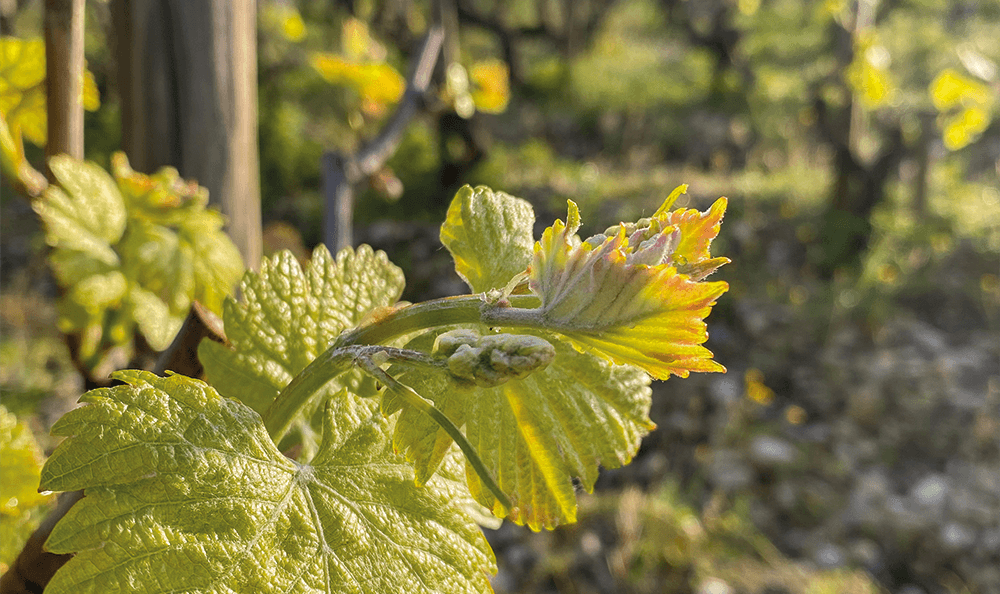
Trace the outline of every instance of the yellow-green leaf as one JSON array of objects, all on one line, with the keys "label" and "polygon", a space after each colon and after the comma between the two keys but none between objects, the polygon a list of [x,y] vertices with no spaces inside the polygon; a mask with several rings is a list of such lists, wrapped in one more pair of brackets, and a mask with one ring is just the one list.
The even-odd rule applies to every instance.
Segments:
[{"label": "yellow-green leaf", "polygon": [[32,167],[25,156],[23,142],[20,136],[15,137],[11,132],[4,115],[0,112],[0,172],[9,180],[16,180],[15,187],[19,184],[26,195],[33,198],[41,194],[49,184],[43,174]]},{"label": "yellow-green leaf", "polygon": [[717,233],[727,203],[721,198],[707,213],[659,210],[656,216],[636,223],[609,228],[606,232],[583,241],[575,234],[581,223],[576,205],[570,200],[567,223],[557,220],[538,241],[530,269],[529,287],[543,302],[536,314],[545,326],[566,336],[576,344],[619,364],[634,364],[659,379],[667,379],[671,374],[686,377],[692,371],[726,371],[723,366],[712,360],[712,353],[701,346],[708,338],[705,320],[717,298],[729,288],[725,282],[705,282],[701,279],[729,260],[709,257],[708,246]]},{"label": "yellow-green leaf", "polygon": [[41,521],[48,506],[52,501],[52,497],[40,494],[38,489],[44,456],[29,426],[0,404],[0,475],[0,483],[3,487],[0,496],[0,573],[4,572],[14,559],[32,532]]},{"label": "yellow-green leaf", "polygon": [[500,60],[493,59],[479,62],[473,65],[469,74],[473,87],[471,94],[477,109],[487,113],[500,113],[505,110],[510,98],[509,69],[506,63]]},{"label": "yellow-green leaf", "polygon": [[[403,274],[384,254],[364,245],[356,250],[345,248],[334,259],[326,248],[320,244],[304,269],[289,251],[284,251],[264,260],[259,272],[247,272],[241,284],[242,300],[227,300],[224,310],[225,331],[232,348],[208,340],[199,346],[199,354],[209,380],[226,396],[239,399],[262,414],[282,389],[337,338],[342,331],[355,327],[373,310],[390,306],[398,300],[404,285]],[[365,395],[374,393],[372,382],[358,371],[352,371],[331,382],[316,401],[321,401],[346,385],[354,393]]]},{"label": "yellow-green leaf", "polygon": [[[23,136],[38,146],[44,146],[47,141],[46,86],[45,82],[46,72],[45,45],[42,39],[23,40],[13,37],[1,37],[0,42],[0,113],[6,118],[12,134],[16,138]],[[90,111],[98,109],[100,105],[98,88],[91,72],[84,70],[81,101],[84,108]]]},{"label": "yellow-green leaf", "polygon": [[995,98],[988,87],[951,69],[945,69],[932,82],[929,89],[932,100],[937,110],[942,112],[937,122],[942,130],[943,143],[950,150],[957,150],[969,144],[981,135],[990,124],[990,112],[995,102]]},{"label": "yellow-green leaf", "polygon": [[64,155],[59,155],[50,160],[50,167],[61,187],[50,186],[43,196],[33,202],[34,208],[45,223],[47,242],[55,248],[82,251],[109,265],[118,265],[119,259],[112,247],[121,237],[125,229],[127,217],[124,201],[113,179],[97,165],[90,162],[80,161]]},{"label": "yellow-green leaf", "polygon": [[[538,334],[548,339],[556,349],[555,359],[546,368],[491,388],[457,381],[453,375],[404,369],[399,378],[429,400],[458,426],[465,425],[465,434],[502,490],[510,497],[513,509],[505,509],[484,486],[475,472],[467,464],[466,477],[473,497],[496,514],[537,530],[576,521],[576,497],[572,478],[578,477],[586,491],[592,491],[601,464],[609,469],[627,464],[637,451],[642,437],[655,426],[648,418],[650,402],[649,376],[630,366],[614,366],[593,355],[582,353],[552,335]],[[396,425],[394,443],[415,464],[417,482],[428,481],[452,445],[451,438],[426,415],[386,395],[382,410],[388,414],[403,409]],[[413,339],[406,348],[430,351],[436,332]]]},{"label": "yellow-green leaf", "polygon": [[441,226],[440,239],[454,257],[456,271],[475,293],[502,288],[517,274],[524,272],[531,258],[533,241],[532,230],[535,217],[532,207],[528,202],[501,192],[495,192],[484,186],[473,188],[467,185],[459,190],[450,205],[445,223]]},{"label": "yellow-green leaf", "polygon": [[45,588],[51,594],[86,591],[196,592],[238,592],[473,593],[490,592],[488,574],[495,572],[495,559],[482,533],[462,507],[460,486],[440,476],[423,488],[414,487],[412,468],[392,452],[388,421],[346,397],[336,399],[323,415],[323,449],[306,464],[286,458],[271,442],[258,414],[238,401],[225,398],[205,383],[178,375],[161,378],[147,372],[129,371],[115,374],[125,385],[88,392],[81,400],[86,405],[67,414],[53,427],[53,434],[67,437],[42,469],[42,488],[57,491],[84,489],[86,496],[56,525],[45,547],[54,553],[76,553]]},{"label": "yellow-green leaf", "polygon": [[398,102],[405,89],[405,79],[390,65],[380,62],[355,62],[335,54],[316,52],[310,55],[310,63],[329,83],[346,85],[354,89],[363,100],[381,106]]}]

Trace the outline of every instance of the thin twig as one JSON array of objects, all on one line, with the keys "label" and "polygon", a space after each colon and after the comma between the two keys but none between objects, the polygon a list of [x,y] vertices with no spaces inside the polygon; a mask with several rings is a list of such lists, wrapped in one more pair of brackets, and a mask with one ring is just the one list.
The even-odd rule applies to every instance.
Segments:
[{"label": "thin twig", "polygon": [[425,38],[407,79],[406,89],[397,108],[378,135],[353,155],[347,156],[331,152],[325,153],[323,157],[323,191],[325,199],[324,232],[324,242],[334,253],[352,244],[351,224],[354,197],[353,186],[366,177],[378,171],[395,152],[407,126],[416,113],[421,99],[428,90],[433,72],[443,41],[442,28],[432,27]]}]

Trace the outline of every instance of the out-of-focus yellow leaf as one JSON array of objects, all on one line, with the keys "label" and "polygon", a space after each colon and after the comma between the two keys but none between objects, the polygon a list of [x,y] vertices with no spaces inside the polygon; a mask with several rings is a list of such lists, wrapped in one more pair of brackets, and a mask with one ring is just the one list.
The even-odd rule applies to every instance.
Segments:
[{"label": "out-of-focus yellow leaf", "polygon": [[[0,41],[0,112],[6,119],[11,136],[16,139],[22,136],[38,146],[44,146],[47,141],[46,88],[45,80],[46,70],[44,42],[40,39],[23,40],[13,37],[2,37]],[[85,70],[81,98],[84,108],[90,111],[96,110],[100,105],[99,94],[93,74]]]},{"label": "out-of-focus yellow leaf", "polygon": [[500,113],[505,110],[510,99],[509,70],[507,64],[500,60],[492,59],[474,64],[470,73],[470,77],[473,83],[472,97],[478,110],[489,113]]},{"label": "out-of-focus yellow leaf", "polygon": [[0,111],[6,119],[12,136],[17,138],[22,135],[35,144],[44,146],[46,140],[45,83],[45,52],[44,43],[41,39],[23,40],[12,37],[5,37],[0,40]]},{"label": "out-of-focus yellow leaf", "polygon": [[930,85],[931,98],[936,109],[944,111],[956,106],[973,104],[978,105],[984,105],[991,102],[989,88],[983,84],[964,76],[952,69],[946,69],[939,74]]},{"label": "out-of-focus yellow leaf", "polygon": [[889,70],[889,55],[885,47],[878,44],[875,35],[866,35],[859,38],[855,45],[855,58],[845,71],[844,75],[847,83],[864,106],[870,108],[878,107],[888,102],[895,89]]},{"label": "out-of-focus yellow leaf", "polygon": [[386,54],[386,48],[372,37],[366,23],[356,18],[346,18],[343,24],[341,42],[344,55],[350,60],[356,61],[369,60],[381,62],[385,60]]},{"label": "out-of-focus yellow leaf", "polygon": [[760,0],[738,0],[737,4],[740,12],[745,15],[752,16],[756,13],[760,6],[761,2]]},{"label": "out-of-focus yellow leaf", "polygon": [[352,87],[361,97],[365,111],[371,115],[377,115],[385,106],[399,101],[405,89],[405,80],[393,67],[385,63],[372,62],[364,63],[356,63],[335,54],[315,52],[310,57],[310,63],[326,80],[334,84],[342,84]]},{"label": "out-of-focus yellow leaf", "polygon": [[949,150],[957,150],[967,145],[978,137],[989,125],[991,118],[990,113],[995,100],[987,86],[961,74],[952,69],[946,69],[939,74],[930,85],[929,90],[933,104],[941,114],[938,123],[942,130],[942,138],[945,145]]},{"label": "out-of-focus yellow leaf", "polygon": [[7,180],[15,180],[19,190],[31,197],[39,196],[49,184],[43,174],[32,167],[25,157],[22,139],[11,134],[4,116],[0,113],[0,169]]},{"label": "out-of-focus yellow leaf", "polygon": [[948,150],[957,150],[967,145],[978,137],[988,127],[990,120],[988,112],[980,106],[965,108],[957,116],[948,119],[943,130],[943,142]]},{"label": "out-of-focus yellow leaf", "polygon": [[88,111],[96,111],[100,106],[100,94],[95,80],[93,74],[89,71],[85,71],[84,76],[82,90],[82,101],[84,109]]},{"label": "out-of-focus yellow leaf", "polygon": [[262,29],[274,33],[288,41],[295,42],[302,41],[306,36],[307,28],[298,10],[290,4],[278,3],[268,3],[261,8],[260,19],[260,25]]},{"label": "out-of-focus yellow leaf", "polygon": [[300,41],[305,37],[306,31],[306,26],[300,14],[294,7],[289,6],[284,8],[284,14],[281,22],[283,35],[290,41],[296,42]]},{"label": "out-of-focus yellow leaf", "polygon": [[346,18],[343,24],[342,33],[342,46],[345,53],[349,58],[358,59],[365,57],[371,39],[369,35],[367,26],[364,22],[354,18]]},{"label": "out-of-focus yellow leaf", "polygon": [[28,426],[24,422],[19,422],[16,415],[7,411],[5,407],[0,406],[0,450],[3,454],[4,463],[0,467],[0,476],[4,485],[5,494],[0,500],[0,513],[16,515],[20,513],[19,508],[36,505],[48,499],[37,491],[43,459],[43,455]]},{"label": "out-of-focus yellow leaf", "polygon": [[43,454],[28,425],[0,404],[0,482],[3,486],[3,494],[0,498],[0,573],[10,564],[30,534],[40,522],[42,516],[37,508],[52,501],[51,496],[41,495],[38,490],[43,459]]}]

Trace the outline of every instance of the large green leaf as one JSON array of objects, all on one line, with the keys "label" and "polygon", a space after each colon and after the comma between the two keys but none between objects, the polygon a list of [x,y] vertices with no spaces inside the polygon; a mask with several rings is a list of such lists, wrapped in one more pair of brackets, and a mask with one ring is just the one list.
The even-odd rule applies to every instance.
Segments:
[{"label": "large green leaf", "polygon": [[[575,521],[576,501],[572,477],[578,477],[586,491],[591,491],[598,475],[598,466],[617,467],[628,463],[637,451],[642,437],[654,427],[648,416],[651,401],[648,375],[633,367],[612,365],[593,355],[582,353],[551,335],[538,334],[553,343],[557,354],[549,366],[520,380],[515,379],[496,387],[476,386],[445,373],[406,369],[399,374],[399,379],[430,400],[458,426],[465,425],[466,436],[513,505],[512,511],[503,509],[468,464],[466,473],[472,497],[501,517],[508,514],[512,520],[537,530]],[[403,409],[395,428],[395,444],[414,462],[418,483],[431,477],[452,443],[450,437],[426,415],[390,396],[383,401],[383,411],[388,414]],[[412,339],[407,348],[429,352],[432,348],[434,333]]]},{"label": "large green leaf", "polygon": [[[404,285],[403,273],[387,260],[386,255],[363,244],[356,252],[347,247],[334,259],[323,245],[317,247],[304,270],[291,253],[286,251],[264,260],[259,273],[247,272],[241,285],[243,299],[239,302],[229,300],[224,307],[225,331],[232,349],[212,341],[204,341],[199,348],[199,356],[205,368],[207,377],[224,395],[239,399],[258,412],[263,412],[286,385],[333,342],[342,331],[355,327],[368,314],[377,308],[390,306],[398,300]],[[352,371],[331,382],[316,398],[317,402],[346,386],[355,394],[374,395],[373,384],[357,371]]]},{"label": "large green leaf", "polygon": [[502,288],[517,274],[524,272],[532,256],[534,212],[529,203],[501,192],[495,192],[484,186],[471,187],[467,185],[460,189],[450,205],[445,223],[441,226],[440,237],[442,242],[450,251],[455,261],[456,270],[475,293]]},{"label": "large green leaf", "polygon": [[495,560],[480,530],[454,501],[460,486],[437,479],[423,488],[414,487],[412,468],[393,454],[386,420],[348,398],[336,398],[325,414],[323,447],[310,464],[300,464],[283,456],[270,440],[257,414],[240,402],[219,396],[209,385],[182,376],[158,377],[147,372],[127,371],[115,375],[129,385],[91,391],[81,399],[88,405],[70,412],[54,426],[53,433],[67,437],[42,470],[42,488],[57,491],[83,488],[86,495],[56,526],[46,545],[54,553],[78,553],[49,582],[47,593],[88,591],[197,592],[489,592],[488,574],[495,570]]}]

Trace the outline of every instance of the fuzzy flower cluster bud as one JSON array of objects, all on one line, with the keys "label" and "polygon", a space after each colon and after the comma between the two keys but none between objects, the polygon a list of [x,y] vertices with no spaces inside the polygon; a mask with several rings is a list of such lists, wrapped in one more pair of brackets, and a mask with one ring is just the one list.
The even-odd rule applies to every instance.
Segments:
[{"label": "fuzzy flower cluster bud", "polygon": [[434,356],[445,358],[450,373],[456,377],[484,387],[495,387],[513,379],[521,379],[535,371],[545,368],[555,358],[555,348],[544,339],[529,335],[504,334],[480,335],[471,329],[456,329],[437,336],[432,352]]}]

